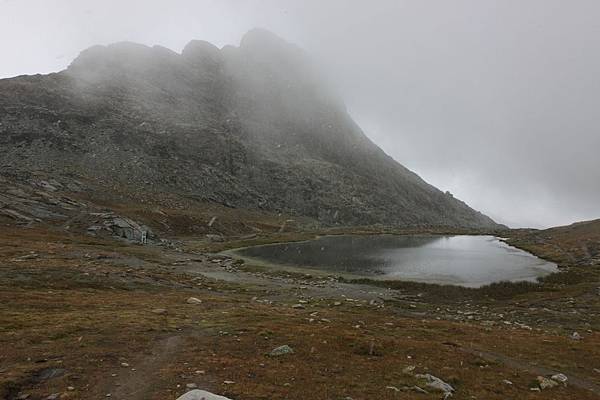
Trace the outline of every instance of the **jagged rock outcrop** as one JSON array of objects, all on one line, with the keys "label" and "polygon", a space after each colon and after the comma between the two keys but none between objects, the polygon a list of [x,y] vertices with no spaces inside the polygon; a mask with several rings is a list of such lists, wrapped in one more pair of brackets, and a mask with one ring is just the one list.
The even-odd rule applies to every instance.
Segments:
[{"label": "jagged rock outcrop", "polygon": [[227,46],[220,50],[208,42],[193,40],[179,54],[163,47],[125,43],[87,48],[65,71],[48,75],[25,76],[0,80],[0,165],[22,170],[42,170],[59,175],[70,174],[95,178],[104,183],[106,191],[116,186],[194,198],[240,208],[254,208],[312,217],[326,224],[377,224],[411,226],[444,226],[492,229],[500,227],[491,220],[450,195],[441,192],[395,161],[370,141],[348,114],[343,104],[319,77],[302,50],[266,31],[253,30],[243,38],[239,47]]}]

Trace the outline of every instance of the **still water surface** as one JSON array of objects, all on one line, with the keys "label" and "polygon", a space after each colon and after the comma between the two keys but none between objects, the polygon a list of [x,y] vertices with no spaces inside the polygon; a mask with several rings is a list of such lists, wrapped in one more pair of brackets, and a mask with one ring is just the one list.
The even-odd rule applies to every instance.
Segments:
[{"label": "still water surface", "polygon": [[557,270],[556,265],[519,249],[510,246],[492,236],[447,236],[415,235],[407,236],[385,235],[374,235],[364,236],[349,235],[345,236],[325,236],[309,241],[258,246],[241,249],[234,252],[238,255],[266,263],[383,279],[405,280],[476,287],[499,281],[534,281]]}]

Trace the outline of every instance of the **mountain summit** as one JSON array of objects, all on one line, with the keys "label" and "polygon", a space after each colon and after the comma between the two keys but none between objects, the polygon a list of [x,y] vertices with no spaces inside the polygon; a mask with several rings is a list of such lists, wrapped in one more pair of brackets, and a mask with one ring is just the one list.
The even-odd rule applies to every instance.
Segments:
[{"label": "mountain summit", "polygon": [[494,221],[451,196],[438,190],[388,156],[367,137],[348,114],[342,101],[329,89],[312,65],[303,50],[266,31],[256,29],[243,36],[239,47],[227,46],[220,49],[205,41],[192,40],[180,54],[159,46],[150,47],[127,42],[89,48],[81,53],[66,70],[49,75],[23,76],[0,81],[0,165],[21,172],[45,171],[56,176],[74,176],[102,183],[103,190],[142,192],[172,198],[192,198],[236,208],[255,209],[313,218],[325,224],[361,225],[380,224],[399,226],[438,226],[492,229],[500,227]]}]

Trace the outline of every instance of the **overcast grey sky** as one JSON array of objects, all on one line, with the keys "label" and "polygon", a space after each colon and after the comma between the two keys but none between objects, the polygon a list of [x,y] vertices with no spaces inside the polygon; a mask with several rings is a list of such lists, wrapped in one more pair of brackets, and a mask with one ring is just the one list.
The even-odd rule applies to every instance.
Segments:
[{"label": "overcast grey sky", "polygon": [[600,0],[412,0],[346,1],[338,0],[188,1],[118,0],[0,0],[0,77],[57,71],[66,67],[81,50],[92,45],[126,40],[149,44],[160,44],[179,52],[190,39],[205,39],[217,45],[237,44],[244,33],[254,27],[266,28],[306,49],[320,65],[346,101],[349,111],[369,136],[391,156],[442,190],[448,190],[475,208],[510,226],[544,227],[600,217]]}]

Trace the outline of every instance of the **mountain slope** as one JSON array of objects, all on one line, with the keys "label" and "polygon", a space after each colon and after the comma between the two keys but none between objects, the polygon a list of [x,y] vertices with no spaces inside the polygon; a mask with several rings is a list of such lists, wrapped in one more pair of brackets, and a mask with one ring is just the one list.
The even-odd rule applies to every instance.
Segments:
[{"label": "mountain slope", "polygon": [[563,265],[600,265],[600,219],[579,222],[564,226],[554,227],[542,230],[524,229],[518,230],[514,230],[511,236],[511,243],[556,261]]},{"label": "mountain slope", "polygon": [[204,41],[191,41],[180,55],[163,47],[124,43],[88,48],[64,71],[55,74],[17,77],[0,81],[0,165],[20,171],[49,170],[52,174],[90,177],[102,182],[107,190],[118,187],[194,198],[238,208],[260,209],[312,217],[326,224],[380,224],[406,226],[442,226],[493,229],[501,226],[450,195],[441,192],[392,159],[367,138],[311,66],[302,50],[265,31],[255,29],[244,36],[239,47],[227,46],[221,50]]}]

